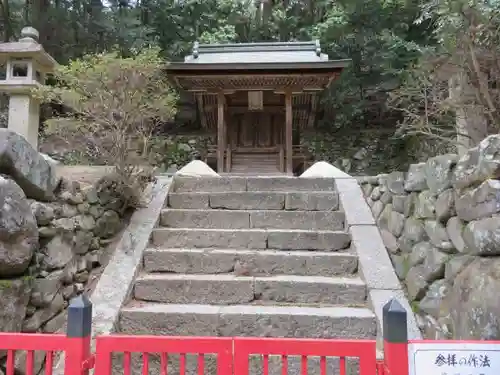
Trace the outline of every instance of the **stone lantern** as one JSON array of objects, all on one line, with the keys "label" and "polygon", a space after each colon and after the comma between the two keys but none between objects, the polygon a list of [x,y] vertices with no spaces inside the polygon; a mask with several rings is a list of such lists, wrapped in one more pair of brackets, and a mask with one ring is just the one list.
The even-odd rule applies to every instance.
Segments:
[{"label": "stone lantern", "polygon": [[24,136],[31,145],[36,149],[38,148],[38,131],[40,114],[40,103],[31,96],[31,90],[45,83],[47,73],[53,72],[56,62],[43,48],[38,42],[39,35],[37,30],[31,27],[24,27],[21,32],[21,38],[18,42],[0,43],[0,63],[6,67],[5,77],[0,78],[0,92],[6,92],[9,96],[8,128]]}]

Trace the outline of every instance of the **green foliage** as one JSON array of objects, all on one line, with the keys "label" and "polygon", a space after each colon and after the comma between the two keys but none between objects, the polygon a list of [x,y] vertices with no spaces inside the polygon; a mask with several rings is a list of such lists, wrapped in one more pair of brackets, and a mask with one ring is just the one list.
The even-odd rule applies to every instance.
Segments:
[{"label": "green foliage", "polygon": [[[170,61],[181,60],[190,52],[194,41],[205,43],[227,42],[288,41],[319,39],[324,52],[332,58],[352,58],[352,64],[324,95],[321,108],[323,130],[331,135],[341,128],[376,126],[396,129],[400,120],[407,115],[401,111],[403,104],[420,111],[421,99],[409,95],[396,106],[392,100],[388,102],[390,94],[417,84],[418,76],[412,77],[412,70],[420,70],[419,60],[428,47],[435,47],[436,55],[445,55],[462,42],[461,30],[475,24],[474,42],[484,48],[500,44],[497,35],[498,23],[489,21],[497,18],[500,5],[498,0],[311,0],[307,1],[291,0],[268,1],[262,10],[254,0],[109,0],[47,0],[43,2],[31,2],[24,0],[5,0],[3,30],[4,41],[17,38],[22,25],[30,24],[39,29],[43,47],[61,63],[72,61],[89,53],[93,54],[111,50],[116,45],[121,56],[137,56],[135,51],[148,50],[149,46],[159,46],[162,56]],[[426,85],[424,71],[415,74],[425,79],[417,85]],[[489,107],[487,113],[495,113]],[[449,121],[447,117],[438,123]],[[442,111],[447,116],[452,112]]]},{"label": "green foliage", "polygon": [[196,138],[192,136],[187,137],[179,136],[168,137],[156,136],[151,140],[150,155],[149,160],[150,164],[158,168],[162,171],[167,170],[170,166],[175,165],[178,167],[182,166],[190,162],[195,155],[203,156],[207,149],[208,141],[207,137],[200,136]]},{"label": "green foliage", "polygon": [[177,98],[165,78],[161,69],[164,63],[159,56],[159,50],[151,47],[132,57],[122,58],[116,53],[107,53],[87,55],[81,59],[73,60],[67,65],[59,65],[55,73],[55,77],[58,82],[57,86],[44,86],[36,93],[42,100],[50,102],[56,101],[73,109],[74,113],[75,124],[79,125],[84,122],[87,127],[110,127],[117,122],[131,129],[140,126],[145,122],[170,120],[175,113],[175,105]]},{"label": "green foliage", "polygon": [[[55,73],[56,86],[45,85],[34,91],[34,95],[42,101],[59,103],[71,109],[67,117],[51,119],[47,121],[46,133],[59,135],[76,147],[85,147],[86,154],[100,164],[115,166],[118,180],[124,187],[143,179],[137,171],[138,166],[147,164],[148,151],[147,147],[155,129],[159,123],[173,119],[176,111],[177,96],[168,83],[162,69],[164,63],[159,56],[159,48],[148,48],[131,57],[125,58],[116,53],[106,53],[87,55],[81,59],[73,60],[67,66],[59,65]],[[142,140],[143,148],[138,153],[137,146],[137,139]]]},{"label": "green foliage", "polygon": [[[500,129],[500,47],[500,1],[480,0],[468,1],[432,0],[421,5],[422,12],[416,23],[431,22],[434,28],[433,36],[440,42],[431,48],[425,48],[418,62],[410,66],[403,76],[403,85],[392,93],[389,105],[399,111],[404,116],[397,133],[406,136],[423,136],[442,147],[449,147],[474,145],[487,135],[488,130],[496,132]],[[461,119],[461,123],[457,123],[457,118]]]}]

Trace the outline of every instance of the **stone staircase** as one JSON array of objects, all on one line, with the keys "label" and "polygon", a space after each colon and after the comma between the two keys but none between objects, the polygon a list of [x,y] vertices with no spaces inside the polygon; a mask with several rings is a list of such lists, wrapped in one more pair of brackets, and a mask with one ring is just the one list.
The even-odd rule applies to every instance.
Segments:
[{"label": "stone staircase", "polygon": [[136,279],[130,302],[121,310],[118,331],[125,334],[216,336],[304,337],[311,338],[376,338],[376,317],[367,305],[367,286],[357,273],[359,259],[350,248],[350,237],[344,227],[345,215],[339,208],[339,199],[332,179],[268,178],[251,177],[185,178],[176,177],[157,228],[152,232],[150,248],[144,252],[143,269]]},{"label": "stone staircase", "polygon": [[248,174],[261,175],[276,175],[280,174],[279,169],[279,159],[277,153],[248,153],[234,152],[232,155],[232,159],[231,174],[250,175]]}]

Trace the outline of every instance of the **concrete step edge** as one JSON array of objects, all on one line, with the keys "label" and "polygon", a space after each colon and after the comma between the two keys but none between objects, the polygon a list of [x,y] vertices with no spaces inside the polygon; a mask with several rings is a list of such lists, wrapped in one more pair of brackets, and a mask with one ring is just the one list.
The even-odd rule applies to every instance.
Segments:
[{"label": "concrete step edge", "polygon": [[188,304],[172,304],[132,301],[138,305],[129,305],[122,307],[121,312],[138,312],[162,314],[201,314],[205,315],[210,314],[216,315],[223,314],[273,315],[324,316],[334,318],[350,317],[357,318],[375,319],[375,314],[369,308],[361,307],[330,306],[326,307],[288,306],[250,305],[210,305]]},{"label": "concrete step edge", "polygon": [[356,254],[347,251],[343,252],[309,251],[293,250],[295,251],[277,250],[268,249],[258,250],[248,250],[228,249],[206,248],[172,248],[150,247],[145,250],[145,254],[151,253],[166,252],[188,253],[199,254],[210,253],[217,254],[240,255],[257,255],[261,256],[270,255],[289,256],[287,255],[310,257],[318,257],[341,258],[349,257],[350,258],[357,258]]},{"label": "concrete step edge", "polygon": [[336,276],[332,277],[324,276],[309,276],[287,275],[255,276],[240,276],[232,274],[183,274],[161,273],[149,273],[140,275],[136,278],[136,282],[145,281],[204,281],[208,282],[215,281],[232,282],[245,281],[263,281],[279,283],[284,282],[304,283],[315,284],[346,285],[356,287],[365,287],[366,285],[362,279],[356,276],[350,277],[340,277]]},{"label": "concrete step edge", "polygon": [[267,229],[257,229],[253,228],[237,229],[208,228],[184,228],[180,227],[176,228],[162,227],[156,227],[153,231],[175,232],[176,231],[202,232],[204,231],[213,232],[227,232],[228,234],[249,232],[252,233],[304,233],[327,234],[345,234],[348,232],[341,230],[323,230],[287,229],[275,229],[271,228]]},{"label": "concrete step edge", "polygon": [[175,208],[165,207],[162,209],[162,213],[175,212],[198,213],[204,212],[209,213],[215,212],[234,213],[251,213],[249,214],[262,213],[275,214],[282,213],[291,215],[292,213],[299,214],[305,214],[307,215],[315,213],[330,213],[341,214],[345,215],[344,211],[336,210],[314,210],[316,211],[308,210],[282,210],[256,209],[227,209],[209,208],[205,209],[199,208]]},{"label": "concrete step edge", "polygon": [[337,191],[311,190],[295,190],[291,189],[291,190],[282,191],[272,190],[238,191],[230,191],[232,190],[224,191],[206,191],[200,190],[191,192],[170,192],[169,195],[185,196],[190,195],[219,195],[236,194],[240,195],[265,194],[274,194],[278,195],[295,194],[338,194]]},{"label": "concrete step edge", "polygon": [[160,273],[191,274],[228,274],[232,273],[240,275],[257,276],[279,275],[332,276],[349,276],[358,274],[358,255],[346,251],[332,252],[324,251],[292,250],[294,251],[265,249],[259,250],[248,250],[248,248],[234,249],[235,248],[223,249],[217,247],[209,248],[192,248],[176,249],[166,248],[147,248],[144,253],[143,264],[145,272]]},{"label": "concrete step edge", "polygon": [[225,209],[174,209],[166,208],[162,210],[159,225],[161,227],[176,228],[180,227],[199,228],[242,229],[284,229],[321,230],[345,230],[345,213],[338,211],[324,211],[272,210],[244,207],[246,208],[229,210]]},{"label": "concrete step edge", "polygon": [[339,251],[348,248],[351,241],[350,234],[344,231],[304,230],[254,229],[211,229],[189,228],[155,228],[151,234],[151,242],[154,247],[175,247],[202,248],[249,249],[307,250]]}]

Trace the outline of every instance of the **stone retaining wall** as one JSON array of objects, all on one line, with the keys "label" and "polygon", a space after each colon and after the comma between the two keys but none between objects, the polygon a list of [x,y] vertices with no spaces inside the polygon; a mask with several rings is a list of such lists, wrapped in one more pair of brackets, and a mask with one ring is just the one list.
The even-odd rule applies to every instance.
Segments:
[{"label": "stone retaining wall", "polygon": [[371,209],[396,272],[404,286],[413,309],[417,314],[420,327],[426,337],[436,339],[500,339],[500,306],[498,302],[500,287],[500,135],[493,135],[483,140],[479,146],[469,150],[465,156],[459,159],[457,155],[448,154],[430,158],[427,162],[411,165],[407,172],[394,172],[373,177],[364,177],[359,180],[367,202]]},{"label": "stone retaining wall", "polygon": [[[21,137],[4,129],[0,129],[0,295],[3,307],[0,311],[0,332],[35,332],[52,333],[62,328],[66,320],[65,309],[70,299],[86,290],[93,269],[101,265],[101,259],[105,248],[122,226],[121,214],[123,203],[119,197],[114,196],[112,189],[107,185],[91,186],[82,186],[77,182],[57,178],[53,166],[48,162]],[[16,356],[16,368],[24,374],[25,352]],[[44,359],[44,353],[35,353],[35,374],[39,371]],[[0,375],[3,368],[0,362]]]}]

